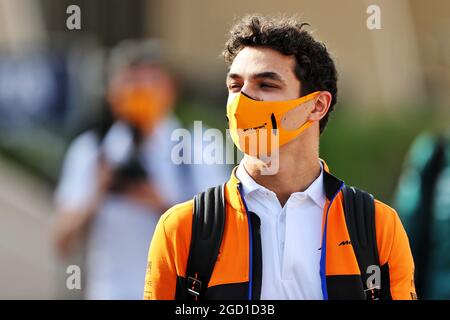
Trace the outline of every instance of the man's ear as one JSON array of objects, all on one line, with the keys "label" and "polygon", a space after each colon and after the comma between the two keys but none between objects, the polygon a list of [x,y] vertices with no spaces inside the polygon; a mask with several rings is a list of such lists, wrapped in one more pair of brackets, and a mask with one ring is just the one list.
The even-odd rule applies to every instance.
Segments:
[{"label": "man's ear", "polygon": [[311,112],[308,117],[308,120],[317,121],[321,120],[327,113],[331,103],[332,97],[331,93],[327,91],[321,91],[318,96],[314,98],[315,102]]}]

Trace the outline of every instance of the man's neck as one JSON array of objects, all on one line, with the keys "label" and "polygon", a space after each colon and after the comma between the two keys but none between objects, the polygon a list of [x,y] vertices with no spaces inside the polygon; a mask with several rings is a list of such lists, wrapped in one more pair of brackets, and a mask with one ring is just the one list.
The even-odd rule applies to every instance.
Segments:
[{"label": "man's neck", "polygon": [[251,177],[259,184],[276,193],[277,197],[280,202],[281,206],[284,206],[291,194],[296,192],[305,191],[320,174],[321,168],[318,155],[308,157],[303,159],[299,159],[291,154],[280,154],[279,164],[279,168],[276,174],[270,175],[264,175],[261,165],[258,161],[253,161],[246,157],[243,162],[244,167]]}]

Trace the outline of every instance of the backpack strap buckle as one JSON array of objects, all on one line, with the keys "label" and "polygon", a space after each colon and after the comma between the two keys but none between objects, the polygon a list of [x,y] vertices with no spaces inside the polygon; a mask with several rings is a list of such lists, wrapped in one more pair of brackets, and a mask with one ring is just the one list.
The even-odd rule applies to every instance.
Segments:
[{"label": "backpack strap buckle", "polygon": [[366,300],[372,301],[381,299],[380,298],[380,288],[379,286],[375,286],[364,290],[365,294],[366,294]]},{"label": "backpack strap buckle", "polygon": [[[187,286],[188,292],[192,295],[196,297],[200,296],[202,284],[202,281],[201,281],[196,278],[190,277],[188,277],[187,282]],[[197,278],[197,273],[196,276]]]}]

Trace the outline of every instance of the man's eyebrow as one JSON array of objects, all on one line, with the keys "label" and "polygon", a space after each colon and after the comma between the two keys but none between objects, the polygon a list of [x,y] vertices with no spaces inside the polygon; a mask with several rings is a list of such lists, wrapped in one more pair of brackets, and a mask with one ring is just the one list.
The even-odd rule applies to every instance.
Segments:
[{"label": "man's eyebrow", "polygon": [[[285,84],[286,83],[282,76],[279,74],[275,72],[269,71],[265,71],[267,72],[256,73],[252,75],[251,76],[252,79],[269,79],[277,81],[279,81]],[[242,79],[242,76],[236,73],[228,73],[227,76],[227,80],[234,79],[232,80],[237,80]]]},{"label": "man's eyebrow", "polygon": [[227,80],[232,79],[239,79],[243,78],[238,74],[234,73],[228,73],[226,78]]}]

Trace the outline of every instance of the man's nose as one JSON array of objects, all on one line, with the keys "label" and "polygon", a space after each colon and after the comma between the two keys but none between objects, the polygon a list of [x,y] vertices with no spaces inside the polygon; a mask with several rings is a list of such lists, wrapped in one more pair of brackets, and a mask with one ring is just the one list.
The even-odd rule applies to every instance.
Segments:
[{"label": "man's nose", "polygon": [[263,100],[259,97],[257,92],[248,86],[244,85],[241,89],[241,93],[248,97],[248,98],[259,101],[261,101]]}]

